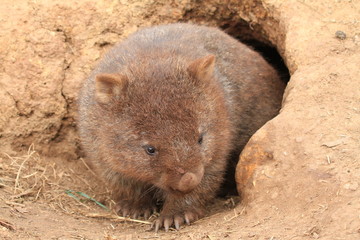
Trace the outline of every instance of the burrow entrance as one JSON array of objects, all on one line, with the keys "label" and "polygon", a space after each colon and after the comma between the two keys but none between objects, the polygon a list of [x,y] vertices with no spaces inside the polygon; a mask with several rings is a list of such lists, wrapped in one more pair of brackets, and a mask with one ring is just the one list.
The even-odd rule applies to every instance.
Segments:
[{"label": "burrow entrance", "polygon": [[261,54],[265,59],[270,64],[277,70],[280,75],[282,80],[286,83],[289,81],[290,75],[289,71],[283,59],[279,53],[277,49],[267,38],[267,37],[253,29],[251,29],[251,25],[246,21],[242,20],[242,21],[232,23],[228,23],[218,26],[227,33],[255,50]]},{"label": "burrow entrance", "polygon": [[[266,36],[259,31],[252,29],[250,24],[244,20],[236,21],[230,23],[226,23],[219,26],[223,31],[250,47],[261,54],[266,61],[275,68],[279,75],[281,79],[284,83],[288,82],[290,78],[290,73],[283,59],[279,53],[276,47],[268,40]],[[227,168],[227,172],[224,183],[220,191],[219,196],[223,197],[240,194],[242,193],[237,193],[235,179],[235,172],[237,163],[242,150],[232,152],[231,160]],[[282,91],[281,95],[284,93]]]}]

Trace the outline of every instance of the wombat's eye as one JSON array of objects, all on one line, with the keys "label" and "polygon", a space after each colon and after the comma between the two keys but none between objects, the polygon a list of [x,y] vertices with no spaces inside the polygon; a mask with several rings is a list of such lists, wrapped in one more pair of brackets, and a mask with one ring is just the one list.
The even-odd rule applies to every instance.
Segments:
[{"label": "wombat's eye", "polygon": [[150,145],[145,145],[144,148],[147,154],[153,156],[151,155],[155,155],[156,152],[156,148]]},{"label": "wombat's eye", "polygon": [[200,134],[198,141],[198,145],[199,143],[201,145],[203,141],[203,135],[205,134]]}]

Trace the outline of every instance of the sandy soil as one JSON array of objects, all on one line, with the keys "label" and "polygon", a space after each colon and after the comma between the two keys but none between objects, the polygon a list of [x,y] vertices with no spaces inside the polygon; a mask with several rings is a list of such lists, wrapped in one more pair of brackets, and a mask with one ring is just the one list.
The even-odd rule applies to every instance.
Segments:
[{"label": "sandy soil", "polygon": [[[360,2],[351,0],[293,1],[268,0],[242,1],[229,0],[226,4],[215,0],[204,3],[189,0],[159,1],[73,1],[1,1],[0,6],[0,233],[0,239],[238,239],[260,240],[295,239],[360,239],[360,72],[359,68],[360,22]],[[148,230],[148,223],[118,218],[91,200],[75,192],[84,193],[111,208],[113,203],[109,197],[109,189],[84,165],[76,131],[76,95],[81,82],[108,48],[142,26],[179,21],[191,21],[221,26],[235,26],[242,18],[262,39],[277,46],[291,72],[291,79],[285,92],[281,113],[257,132],[242,153],[237,170],[238,188],[244,199],[239,204],[239,197],[218,200],[209,207],[208,217],[178,231],[154,233]]]}]

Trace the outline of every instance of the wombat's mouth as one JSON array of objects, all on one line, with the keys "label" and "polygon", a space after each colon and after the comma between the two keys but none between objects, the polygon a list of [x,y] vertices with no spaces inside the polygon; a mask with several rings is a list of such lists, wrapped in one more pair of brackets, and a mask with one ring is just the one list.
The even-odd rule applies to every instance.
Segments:
[{"label": "wombat's mouth", "polygon": [[175,195],[180,197],[185,195],[191,192],[191,191],[184,192],[184,191],[177,190],[177,189],[171,186],[167,185],[160,185],[162,186],[155,184],[153,185],[155,186],[168,194]]},{"label": "wombat's mouth", "polygon": [[181,196],[183,196],[187,194],[192,192],[193,190],[193,189],[186,191],[181,191],[176,189],[172,187],[169,187],[168,192],[169,192],[174,195]]},{"label": "wombat's mouth", "polygon": [[204,173],[204,166],[199,166],[193,170],[180,173],[176,172],[166,173],[162,174],[158,180],[153,184],[156,186],[166,192],[170,194],[181,196],[188,194],[192,192],[197,189],[203,179]]}]

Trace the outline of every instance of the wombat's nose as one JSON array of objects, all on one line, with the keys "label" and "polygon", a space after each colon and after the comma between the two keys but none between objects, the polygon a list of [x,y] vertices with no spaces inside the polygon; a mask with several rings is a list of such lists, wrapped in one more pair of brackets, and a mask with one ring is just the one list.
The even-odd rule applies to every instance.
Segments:
[{"label": "wombat's nose", "polygon": [[181,178],[176,188],[176,190],[177,190],[183,193],[188,193],[190,192],[198,186],[203,176],[203,170],[200,170],[197,174],[190,172],[185,173]]}]

